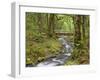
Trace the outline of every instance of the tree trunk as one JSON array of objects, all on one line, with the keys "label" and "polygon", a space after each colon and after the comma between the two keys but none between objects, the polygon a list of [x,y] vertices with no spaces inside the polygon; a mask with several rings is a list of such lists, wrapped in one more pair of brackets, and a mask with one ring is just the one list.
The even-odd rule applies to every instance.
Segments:
[{"label": "tree trunk", "polygon": [[43,28],[42,15],[40,12],[38,15],[37,13],[38,23],[37,21],[39,32],[41,33]]},{"label": "tree trunk", "polygon": [[82,19],[82,35],[84,41],[85,39],[85,29],[87,25],[86,24],[86,18],[83,14]]},{"label": "tree trunk", "polygon": [[48,33],[49,37],[53,37],[53,36],[55,32],[54,29],[55,31],[55,15],[54,14],[50,14],[49,17],[48,29]]},{"label": "tree trunk", "polygon": [[74,30],[75,28],[74,37],[74,43],[78,43],[81,39],[81,23],[80,25],[81,21],[80,22],[81,18],[79,15],[75,15],[77,16],[74,16]]}]

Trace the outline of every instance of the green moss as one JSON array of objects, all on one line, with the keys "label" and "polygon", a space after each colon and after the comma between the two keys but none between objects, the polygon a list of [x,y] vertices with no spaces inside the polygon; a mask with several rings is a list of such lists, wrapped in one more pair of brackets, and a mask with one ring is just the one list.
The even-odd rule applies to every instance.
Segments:
[{"label": "green moss", "polygon": [[78,65],[79,64],[78,61],[74,60],[76,61],[68,60],[70,61],[66,61],[65,65]]},{"label": "green moss", "polygon": [[[44,39],[43,42],[39,42],[35,41],[32,42],[31,46],[27,44],[31,44],[29,43],[31,42],[27,43],[26,50],[26,54],[27,56],[25,57],[32,56],[28,58],[30,58],[30,62],[34,63],[33,64],[39,61],[41,61],[47,58],[48,57],[57,55],[60,51],[61,49],[61,45],[57,39],[49,38],[51,39]],[[26,61],[26,63],[29,63],[29,61]]]},{"label": "green moss", "polygon": [[26,64],[32,64],[32,60],[31,59],[27,57],[26,60]]},{"label": "green moss", "polygon": [[75,48],[74,47],[73,52],[70,58],[68,59],[70,60],[66,60],[68,61],[64,64],[67,65],[72,65],[85,64],[89,64],[89,54],[88,49],[84,48],[78,49],[79,48]]}]

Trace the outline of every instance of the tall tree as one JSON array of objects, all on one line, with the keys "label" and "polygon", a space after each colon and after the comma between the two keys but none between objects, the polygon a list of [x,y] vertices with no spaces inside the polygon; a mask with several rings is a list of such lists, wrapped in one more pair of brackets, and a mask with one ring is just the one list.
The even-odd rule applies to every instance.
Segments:
[{"label": "tall tree", "polygon": [[43,28],[43,22],[42,17],[42,13],[38,13],[37,16],[38,21],[37,19],[38,28],[40,33],[44,30],[42,30]]},{"label": "tall tree", "polygon": [[84,41],[86,37],[85,32],[87,31],[85,31],[87,24],[86,16],[84,15],[82,15],[81,18],[82,31],[82,38]]},{"label": "tall tree", "polygon": [[74,18],[74,30],[75,28],[74,37],[74,43],[78,43],[81,39],[81,19],[80,15],[75,15]]},{"label": "tall tree", "polygon": [[48,33],[49,37],[52,37],[54,35],[55,31],[54,32],[55,28],[55,15],[54,14],[50,14],[49,17],[48,29]]}]

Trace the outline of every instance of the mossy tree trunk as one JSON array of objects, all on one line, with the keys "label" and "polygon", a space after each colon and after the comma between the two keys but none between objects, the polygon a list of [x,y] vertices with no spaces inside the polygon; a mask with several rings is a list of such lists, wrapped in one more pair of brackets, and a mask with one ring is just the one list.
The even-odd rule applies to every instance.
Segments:
[{"label": "mossy tree trunk", "polygon": [[38,21],[37,19],[38,29],[40,30],[37,30],[41,33],[43,30],[42,31],[43,27],[43,21],[42,14],[40,12],[38,15],[37,13],[37,17]]},{"label": "mossy tree trunk", "polygon": [[75,15],[77,16],[74,16],[74,42],[76,47],[76,44],[80,43],[78,42],[81,41],[81,17],[79,15]]},{"label": "mossy tree trunk", "polygon": [[55,30],[54,32],[55,28],[55,14],[51,14],[49,15],[48,26],[48,35],[49,37],[53,37],[55,34]]}]

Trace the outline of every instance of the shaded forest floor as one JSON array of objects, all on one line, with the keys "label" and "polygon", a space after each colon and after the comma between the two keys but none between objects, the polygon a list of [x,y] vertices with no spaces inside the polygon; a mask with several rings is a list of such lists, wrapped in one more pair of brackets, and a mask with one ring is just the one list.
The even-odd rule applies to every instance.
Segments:
[{"label": "shaded forest floor", "polygon": [[78,43],[75,47],[74,45],[73,51],[71,56],[68,60],[68,62],[67,60],[65,65],[76,65],[85,64],[89,64],[90,62],[90,56],[89,52],[90,54],[88,44],[88,38],[87,41],[83,41],[79,42],[79,45]]},{"label": "shaded forest floor", "polygon": [[[63,47],[59,42],[57,37],[53,38],[46,38],[48,37],[42,38],[40,40],[40,36],[38,41],[38,38],[32,41],[27,42],[32,44],[27,44],[27,54],[28,52],[26,60],[26,65],[33,64],[31,65],[36,66],[37,64],[47,60],[51,58],[55,58],[59,55],[64,53],[62,53]],[[85,64],[89,64],[89,51],[87,45],[86,47],[87,43],[86,41],[86,43],[82,42],[78,43],[80,44],[76,44],[77,45],[75,48],[74,44],[75,45],[74,43],[73,45],[74,47],[73,48],[73,52],[72,52],[70,57],[67,57],[69,58],[65,61],[64,65],[76,65]],[[67,37],[67,39],[66,39],[69,43],[73,43],[73,37]]]},{"label": "shaded forest floor", "polygon": [[[62,35],[63,36],[68,36],[68,35],[72,36],[72,38],[68,38],[64,40],[67,40],[65,41],[64,42],[68,41],[67,39],[69,39],[69,43],[70,42],[73,42],[73,51],[71,52],[71,56],[66,60],[65,65],[74,65],[87,64],[91,63],[89,62],[90,58],[89,45],[89,41],[90,33],[89,35],[90,29],[90,16],[88,15],[69,14],[63,14],[45,13],[40,13],[30,12],[26,12],[26,45],[26,65],[29,64],[35,65],[40,62],[45,60],[51,57],[55,57],[60,54],[62,54],[63,48],[64,50],[66,46],[66,48],[65,53],[67,50],[68,45],[64,45],[67,43],[62,44],[59,42],[58,37]],[[66,35],[66,33],[71,33],[73,34],[68,34]],[[61,34],[62,33],[64,34]]]}]

